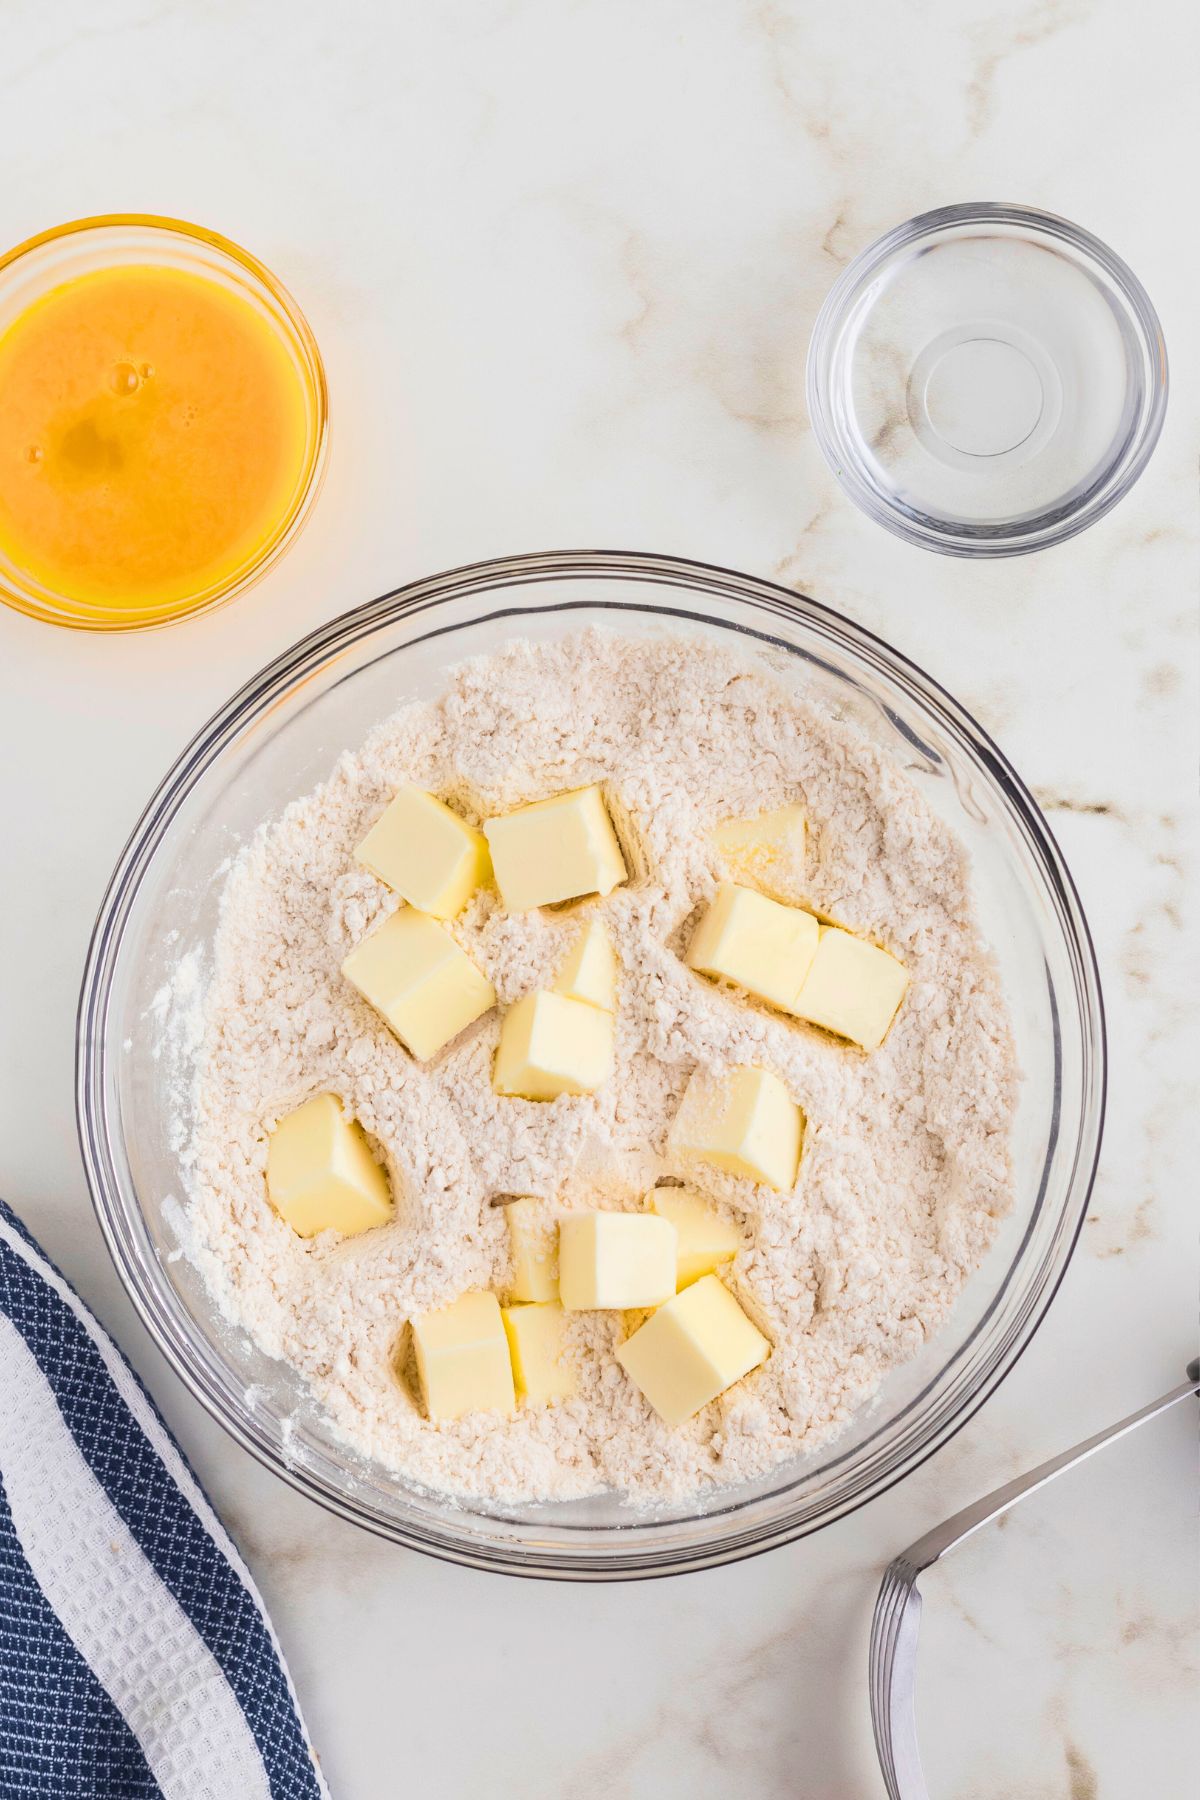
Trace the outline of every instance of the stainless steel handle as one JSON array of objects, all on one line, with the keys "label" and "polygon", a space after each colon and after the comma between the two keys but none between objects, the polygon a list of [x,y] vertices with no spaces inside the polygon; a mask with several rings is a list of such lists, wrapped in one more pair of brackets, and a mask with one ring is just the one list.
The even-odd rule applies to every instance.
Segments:
[{"label": "stainless steel handle", "polygon": [[1186,1381],[1143,1408],[969,1505],[923,1536],[887,1567],[876,1605],[870,1643],[870,1694],[875,1740],[890,1800],[929,1800],[920,1760],[915,1717],[915,1673],[922,1600],[916,1584],[921,1573],[983,1527],[1061,1474],[1185,1398],[1200,1392],[1200,1361],[1189,1363]]}]

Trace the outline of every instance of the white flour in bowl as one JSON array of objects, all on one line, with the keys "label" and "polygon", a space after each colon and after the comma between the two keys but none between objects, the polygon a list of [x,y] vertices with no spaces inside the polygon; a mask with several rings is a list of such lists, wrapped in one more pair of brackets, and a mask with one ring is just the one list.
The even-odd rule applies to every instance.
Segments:
[{"label": "white flour in bowl", "polygon": [[[905,776],[856,729],[782,686],[766,667],[701,642],[633,641],[590,632],[550,647],[521,641],[460,668],[442,698],[405,707],[338,763],[328,782],[262,828],[228,875],[194,1068],[184,1241],[224,1313],[269,1353],[295,1366],[347,1444],[417,1483],[464,1496],[563,1500],[610,1488],[643,1503],[675,1499],[754,1476],[829,1439],[942,1321],[1012,1203],[1009,1137],[1018,1080],[1005,1004],[972,916],[965,853]],[[682,1428],[666,1427],[630,1383],[611,1353],[626,1328],[620,1313],[570,1314],[569,1340],[581,1390],[570,1402],[431,1425],[396,1370],[406,1319],[477,1287],[506,1287],[509,1238],[496,1195],[537,1194],[566,1207],[636,1204],[656,1180],[682,1174],[667,1154],[666,1134],[692,1069],[750,1062],[774,1067],[808,1118],[797,1187],[782,1195],[714,1170],[687,1170],[741,1229],[742,1248],[726,1279],[774,1345],[769,1361]],[[494,1011],[427,1066],[416,1063],[339,974],[340,961],[397,903],[352,857],[353,847],[404,780],[445,796],[474,821],[568,788],[603,781],[635,868],[630,884],[584,910],[506,915],[493,892],[479,892],[452,929],[495,983],[502,1005],[552,978],[591,908],[602,908],[621,963],[615,1075],[594,1095],[537,1103],[495,1096],[490,1077],[499,1024]],[[885,1045],[869,1056],[696,976],[680,960],[691,918],[722,875],[711,827],[799,799],[811,825],[803,901],[892,949],[912,974],[910,990]],[[279,1117],[319,1091],[337,1092],[387,1156],[398,1204],[394,1222],[351,1239],[300,1240],[269,1206],[264,1183],[267,1137]]]}]

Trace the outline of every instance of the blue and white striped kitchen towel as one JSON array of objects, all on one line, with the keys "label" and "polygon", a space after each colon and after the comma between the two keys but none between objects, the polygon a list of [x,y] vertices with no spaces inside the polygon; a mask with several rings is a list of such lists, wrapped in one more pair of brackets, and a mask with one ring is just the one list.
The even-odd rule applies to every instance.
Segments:
[{"label": "blue and white striped kitchen towel", "polygon": [[327,1796],[276,1638],[249,1575],[138,1378],[76,1295],[0,1201],[0,1800],[315,1800]]}]

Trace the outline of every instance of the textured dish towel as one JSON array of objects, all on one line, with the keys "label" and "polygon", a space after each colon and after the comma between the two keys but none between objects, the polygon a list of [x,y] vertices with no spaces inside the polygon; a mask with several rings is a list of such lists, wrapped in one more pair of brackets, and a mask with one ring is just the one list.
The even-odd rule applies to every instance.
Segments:
[{"label": "textured dish towel", "polygon": [[0,1201],[0,1800],[328,1800],[276,1639],[252,1581],[169,1432],[132,1370],[76,1295]]}]

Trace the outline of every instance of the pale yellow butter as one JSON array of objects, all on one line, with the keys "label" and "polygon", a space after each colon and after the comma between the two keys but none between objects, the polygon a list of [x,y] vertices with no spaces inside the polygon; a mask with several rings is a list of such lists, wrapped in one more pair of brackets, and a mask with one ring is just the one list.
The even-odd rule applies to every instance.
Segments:
[{"label": "pale yellow butter", "polygon": [[688,965],[701,972],[731,980],[755,996],[785,1010],[793,1009],[817,950],[820,928],[813,914],[780,903],[744,886],[722,883],[693,934],[687,954]]},{"label": "pale yellow butter", "polygon": [[413,906],[442,919],[455,918],[475,890],[491,879],[491,864],[486,838],[436,797],[411,785],[401,788],[354,852],[357,859]]},{"label": "pale yellow butter", "polygon": [[775,898],[786,901],[793,900],[802,892],[804,869],[806,823],[803,809],[797,804],[790,804],[749,819],[733,819],[722,822],[713,831],[713,839],[728,868],[740,881],[758,887]]},{"label": "pale yellow butter", "polygon": [[596,919],[585,925],[553,984],[553,990],[560,995],[614,1012],[617,1004],[617,961],[606,927]]},{"label": "pale yellow butter", "polygon": [[352,951],[341,965],[343,975],[380,1014],[398,1038],[420,1061],[429,1059],[464,1028],[495,1004],[495,991],[490,982],[437,920],[414,908],[404,906]]},{"label": "pale yellow butter", "polygon": [[559,1240],[560,1296],[566,1310],[654,1307],[675,1294],[677,1237],[673,1224],[656,1214],[599,1211],[568,1215],[560,1220]]},{"label": "pale yellow butter", "polygon": [[279,1120],[268,1144],[266,1179],[269,1199],[282,1218],[302,1237],[309,1238],[328,1228],[350,1236],[386,1222],[393,1213],[388,1177],[372,1155],[359,1125],[345,1117],[340,1101],[332,1094],[321,1094]]},{"label": "pale yellow butter", "polygon": [[452,1420],[470,1412],[492,1410],[510,1413],[515,1409],[515,1389],[507,1335],[496,1295],[485,1292],[470,1292],[442,1309],[414,1318],[411,1323],[418,1373],[426,1410],[431,1420]]},{"label": "pale yellow butter", "polygon": [[616,1351],[617,1358],[648,1401],[669,1425],[679,1426],[766,1359],[771,1346],[716,1275],[708,1274],[662,1306]]},{"label": "pale yellow butter", "polygon": [[518,1302],[546,1302],[557,1299],[559,1294],[557,1221],[549,1216],[545,1204],[532,1198],[520,1198],[504,1207],[509,1231],[513,1271],[508,1293]]},{"label": "pale yellow butter", "polygon": [[577,1392],[577,1380],[563,1353],[564,1314],[561,1304],[551,1302],[505,1307],[502,1311],[518,1397],[534,1404],[542,1404],[571,1397]]},{"label": "pale yellow butter", "polygon": [[907,988],[910,976],[900,963],[886,951],[837,927],[822,927],[817,952],[792,1010],[796,1015],[848,1039],[868,1051],[878,1048],[889,1030]]},{"label": "pale yellow butter", "polygon": [[614,1028],[612,1014],[591,1005],[540,989],[518,1001],[503,1017],[492,1083],[497,1094],[547,1101],[563,1094],[583,1094],[595,1091],[612,1072]]},{"label": "pale yellow butter", "polygon": [[734,1257],[740,1246],[740,1236],[736,1227],[720,1215],[706,1198],[693,1189],[678,1187],[665,1187],[652,1190],[649,1200],[655,1211],[674,1226],[677,1234],[676,1286],[681,1291]]},{"label": "pale yellow butter", "polygon": [[487,821],[484,826],[498,888],[508,910],[523,910],[593,894],[606,895],[627,879],[627,869],[599,786],[589,786],[530,804],[508,815]]},{"label": "pale yellow butter", "polygon": [[692,1156],[755,1182],[762,1182],[781,1192],[791,1188],[797,1178],[804,1126],[803,1115],[775,1072],[757,1067],[735,1067],[716,1077],[699,1070],[692,1076],[670,1133],[670,1141],[679,1155]]}]

